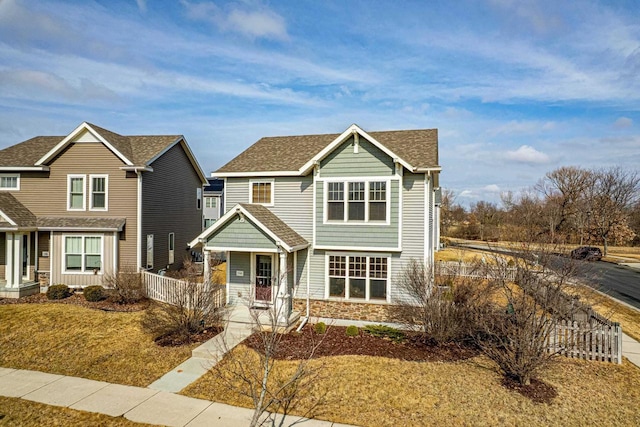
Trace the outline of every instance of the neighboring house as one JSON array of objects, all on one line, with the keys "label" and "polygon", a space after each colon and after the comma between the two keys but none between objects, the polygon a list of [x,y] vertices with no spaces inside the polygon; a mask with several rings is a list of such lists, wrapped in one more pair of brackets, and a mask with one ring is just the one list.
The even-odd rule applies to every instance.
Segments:
[{"label": "neighboring house", "polygon": [[221,217],[224,212],[224,201],[223,197],[224,187],[224,180],[216,178],[208,178],[208,185],[204,187],[203,228],[206,229]]},{"label": "neighboring house", "polygon": [[123,136],[88,123],[83,123],[67,136],[38,136],[0,151],[0,296],[15,297],[39,291],[39,286],[62,283],[72,286],[101,284],[104,275],[130,268],[155,270],[166,268],[178,268],[189,253],[187,244],[193,235],[202,232],[202,190],[207,180],[182,135]]},{"label": "neighboring house", "polygon": [[225,215],[191,242],[191,247],[202,247],[205,253],[225,251],[227,261],[227,298],[230,305],[246,299],[251,305],[268,306],[275,303],[283,323],[294,309],[313,316],[383,321],[387,319],[387,308],[403,297],[394,280],[411,259],[431,264],[439,239],[439,209],[436,199],[439,193],[438,137],[436,129],[374,132],[367,133],[355,124],[339,135],[334,134],[263,138],[211,175],[225,180]]}]

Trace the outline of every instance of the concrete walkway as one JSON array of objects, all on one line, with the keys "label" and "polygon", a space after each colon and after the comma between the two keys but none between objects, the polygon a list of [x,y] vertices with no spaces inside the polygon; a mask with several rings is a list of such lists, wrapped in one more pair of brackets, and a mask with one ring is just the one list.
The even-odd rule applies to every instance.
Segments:
[{"label": "concrete walkway", "polygon": [[[246,427],[252,418],[252,410],[184,396],[162,391],[123,385],[34,371],[0,368],[0,396],[20,398],[45,404],[102,414],[114,417],[122,416],[127,419],[135,422],[159,425],[180,427],[185,426],[194,427],[205,426]],[[326,421],[302,419],[302,426],[315,427],[347,426]],[[300,418],[293,416],[288,419],[292,422]]]}]

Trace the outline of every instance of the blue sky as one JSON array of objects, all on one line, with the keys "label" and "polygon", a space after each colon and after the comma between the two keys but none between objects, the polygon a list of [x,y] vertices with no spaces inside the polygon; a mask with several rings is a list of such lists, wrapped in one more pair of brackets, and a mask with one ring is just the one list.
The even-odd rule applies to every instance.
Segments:
[{"label": "blue sky", "polygon": [[565,164],[600,168],[617,165],[638,171],[640,163],[640,10],[636,1],[526,1],[508,0],[466,1],[238,1],[164,0],[62,1],[0,0],[0,149],[37,135],[66,135],[84,120],[123,134],[184,134],[206,173],[216,169],[263,136],[339,133],[355,122],[367,131],[424,128],[439,128],[443,187],[453,190],[463,205],[479,200],[498,201],[500,192],[533,185],[544,173]]}]

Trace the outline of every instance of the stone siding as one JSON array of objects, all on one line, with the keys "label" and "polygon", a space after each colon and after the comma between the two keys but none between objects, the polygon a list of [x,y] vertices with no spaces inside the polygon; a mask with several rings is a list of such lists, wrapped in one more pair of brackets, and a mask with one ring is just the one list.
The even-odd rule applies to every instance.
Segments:
[{"label": "stone siding", "polygon": [[[314,300],[310,300],[310,313],[311,317],[318,317],[355,320],[375,322],[392,322],[390,310],[393,306],[386,304],[376,304],[361,302]],[[294,299],[294,309],[304,315],[306,312],[306,299]]]}]

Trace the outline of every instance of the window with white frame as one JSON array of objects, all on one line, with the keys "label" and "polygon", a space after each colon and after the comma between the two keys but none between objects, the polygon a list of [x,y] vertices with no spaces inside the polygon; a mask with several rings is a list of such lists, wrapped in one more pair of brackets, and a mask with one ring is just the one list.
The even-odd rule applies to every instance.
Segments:
[{"label": "window with white frame", "polygon": [[175,233],[172,232],[168,234],[168,264],[173,264],[175,261]]},{"label": "window with white frame", "polygon": [[0,174],[0,190],[19,190],[20,178],[20,174]]},{"label": "window with white frame", "polygon": [[96,236],[74,235],[74,236],[64,236],[64,270],[67,272],[78,272],[83,273],[101,271],[103,263],[102,236]]},{"label": "window with white frame", "polygon": [[108,192],[108,179],[107,175],[90,175],[90,210],[107,210]]},{"label": "window with white frame", "polygon": [[388,289],[388,257],[365,256],[359,255],[329,255],[327,259],[328,265],[328,293],[330,298],[343,298],[355,300],[386,301]]},{"label": "window with white frame", "polygon": [[[388,208],[388,181],[328,181],[326,184],[326,221],[339,222],[386,222],[388,218],[387,208]],[[345,187],[347,190],[347,197],[345,197]]]},{"label": "window with white frame", "polygon": [[68,199],[67,210],[85,210],[85,175],[68,175]]},{"label": "window with white frame", "polygon": [[202,188],[197,188],[196,191],[196,206],[198,210],[201,210],[202,206]]},{"label": "window with white frame", "polygon": [[270,205],[273,204],[273,181],[251,181],[251,203]]},{"label": "window with white frame", "polygon": [[215,197],[206,197],[204,198],[205,202],[205,207],[208,208],[216,208],[217,204],[217,198]]}]

